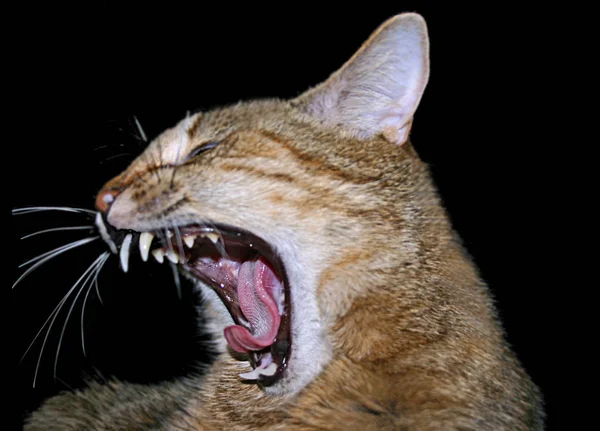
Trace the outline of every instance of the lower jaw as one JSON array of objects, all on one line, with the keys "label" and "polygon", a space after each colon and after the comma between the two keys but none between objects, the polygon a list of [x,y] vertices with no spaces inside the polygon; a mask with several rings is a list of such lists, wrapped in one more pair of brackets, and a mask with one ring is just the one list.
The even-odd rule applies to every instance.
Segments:
[{"label": "lower jaw", "polygon": [[[242,379],[254,380],[263,386],[268,387],[273,385],[282,379],[287,369],[292,348],[291,331],[291,300],[288,278],[282,263],[272,250],[267,243],[252,235],[252,247],[268,260],[275,269],[282,282],[285,298],[287,298],[283,309],[280,313],[280,323],[273,343],[261,350],[247,352],[247,356],[253,368],[252,372],[241,375]],[[179,266],[188,276],[197,281],[207,289],[211,290],[228,312],[235,325],[240,325],[240,320],[243,316],[239,308],[239,304],[234,304],[223,289],[219,289],[206,273],[196,270],[193,263],[183,263]],[[225,239],[226,245],[228,233],[223,229],[219,232]],[[239,241],[240,235],[237,231],[233,240]],[[270,373],[264,368],[272,362]],[[265,375],[259,372],[265,370]],[[245,233],[243,235],[251,235]]]},{"label": "lower jaw", "polygon": [[[266,392],[275,395],[279,395],[283,394],[276,384],[284,380],[291,354],[291,345],[286,341],[287,337],[279,337],[274,344],[260,351],[252,351],[247,353],[243,353],[236,351],[230,347],[223,335],[225,328],[235,323],[231,316],[230,312],[221,299],[216,291],[209,285],[201,281],[195,279],[196,285],[210,303],[216,315],[209,316],[217,320],[217,327],[214,334],[222,343],[222,350],[236,360],[249,362],[253,372],[258,367],[259,367],[267,354],[271,356],[271,361],[279,364],[276,373],[272,376],[266,376],[262,375],[255,379],[248,379],[241,377],[241,380],[254,380],[265,388]],[[280,325],[279,331],[283,331],[284,326]],[[285,319],[290,318],[286,312]],[[246,375],[250,373],[243,373],[240,376]]]}]

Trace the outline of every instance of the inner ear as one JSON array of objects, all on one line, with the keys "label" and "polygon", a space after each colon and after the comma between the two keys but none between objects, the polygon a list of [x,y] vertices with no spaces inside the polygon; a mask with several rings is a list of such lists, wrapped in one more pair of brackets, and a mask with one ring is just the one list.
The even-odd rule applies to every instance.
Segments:
[{"label": "inner ear", "polygon": [[380,26],[346,64],[323,83],[297,98],[296,102],[311,114],[330,124],[342,124],[362,138],[367,138],[380,133],[390,141],[400,145],[407,140],[413,116],[421,98],[429,77],[429,43],[425,21],[419,14],[408,13],[395,16]]}]

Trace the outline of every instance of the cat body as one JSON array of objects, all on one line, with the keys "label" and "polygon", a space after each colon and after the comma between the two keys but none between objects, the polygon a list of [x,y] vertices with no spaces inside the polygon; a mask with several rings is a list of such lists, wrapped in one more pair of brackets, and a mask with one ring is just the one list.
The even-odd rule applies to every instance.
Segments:
[{"label": "cat body", "polygon": [[[105,239],[121,249],[114,233],[176,232],[167,254],[179,263],[207,299],[220,355],[205,375],[150,386],[114,382],[56,396],[45,403],[29,420],[26,429],[87,429],[310,430],[314,429],[409,430],[522,430],[543,428],[540,395],[506,343],[489,292],[450,224],[425,165],[407,140],[413,117],[428,79],[429,70],[427,30],[421,16],[404,13],[385,22],[348,63],[321,85],[290,101],[268,100],[249,102],[190,116],[154,140],[126,171],[106,184],[98,196],[99,226],[109,226]],[[235,257],[239,298],[225,307],[222,292],[194,273],[195,252],[183,253],[182,240],[204,234],[209,225],[256,240],[248,246],[266,247],[249,263]],[[219,238],[228,253],[234,240]]]}]

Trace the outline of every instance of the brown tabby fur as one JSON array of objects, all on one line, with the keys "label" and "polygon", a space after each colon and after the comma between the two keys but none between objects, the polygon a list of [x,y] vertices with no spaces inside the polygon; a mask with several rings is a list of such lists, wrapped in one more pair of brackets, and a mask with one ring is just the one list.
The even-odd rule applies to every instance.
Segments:
[{"label": "brown tabby fur", "polygon": [[[258,385],[241,381],[238,374],[249,370],[247,364],[224,352],[205,376],[151,386],[114,382],[107,385],[93,384],[86,390],[62,394],[47,401],[29,420],[27,430],[55,429],[342,430],[538,430],[543,428],[539,394],[505,342],[488,290],[450,225],[424,163],[418,157],[409,141],[397,146],[385,132],[364,138],[341,124],[332,124],[306,111],[311,97],[305,96],[292,101],[273,100],[244,103],[191,117],[185,125],[187,139],[175,151],[182,125],[163,133],[124,173],[107,184],[104,188],[118,188],[130,214],[123,226],[139,230],[158,228],[161,216],[182,225],[202,218],[243,228],[265,238],[280,227],[294,230],[298,248],[317,256],[314,267],[305,269],[316,278],[316,293],[324,337],[330,345],[331,358],[318,377],[296,393],[269,393]],[[177,159],[202,142],[220,140],[222,144],[199,157],[180,164]]]}]

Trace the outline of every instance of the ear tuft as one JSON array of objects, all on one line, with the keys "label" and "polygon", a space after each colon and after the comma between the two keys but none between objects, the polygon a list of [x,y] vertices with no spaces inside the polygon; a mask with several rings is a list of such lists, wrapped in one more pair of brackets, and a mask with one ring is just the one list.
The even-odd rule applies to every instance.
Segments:
[{"label": "ear tuft", "polygon": [[354,131],[359,137],[366,138],[382,133],[385,138],[399,145],[407,140],[413,116],[421,98],[429,77],[429,43],[425,21],[419,14],[407,13],[393,17],[378,28],[351,59],[325,82],[302,95],[296,100],[311,114],[331,124],[342,124]]}]

